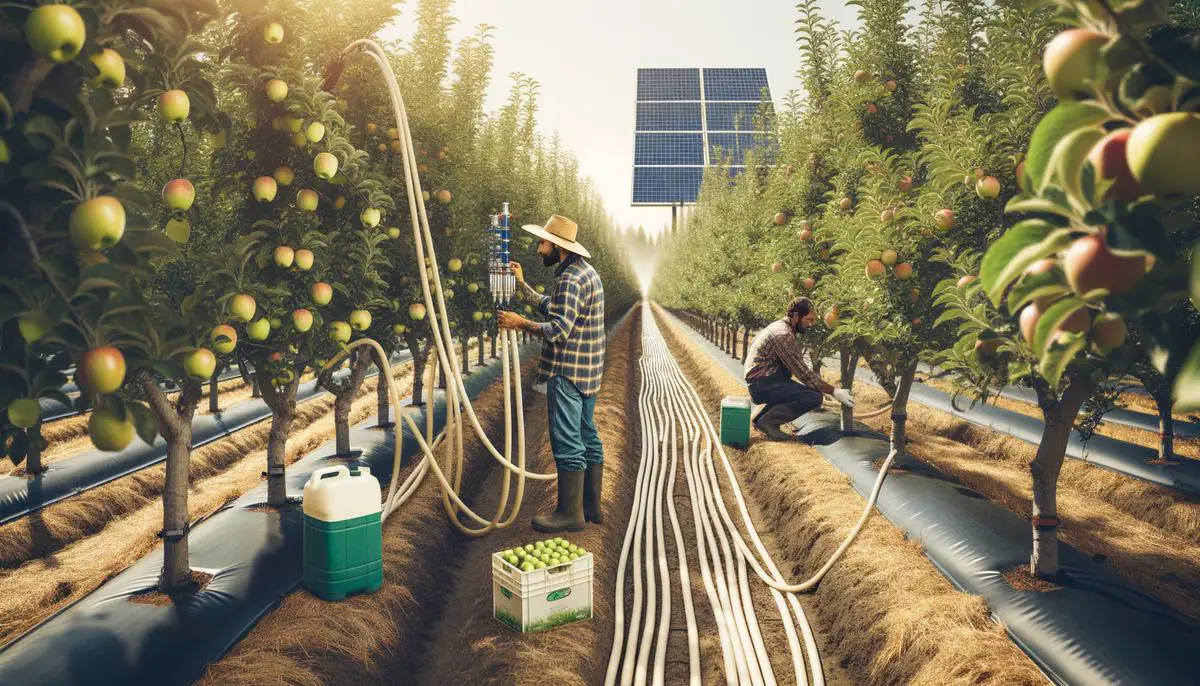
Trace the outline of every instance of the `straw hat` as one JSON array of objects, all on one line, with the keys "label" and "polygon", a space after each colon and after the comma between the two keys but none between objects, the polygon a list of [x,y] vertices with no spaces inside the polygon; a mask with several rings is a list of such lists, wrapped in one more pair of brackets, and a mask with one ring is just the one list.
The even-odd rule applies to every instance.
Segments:
[{"label": "straw hat", "polygon": [[575,240],[577,235],[578,227],[575,222],[562,216],[555,214],[550,217],[543,228],[536,225],[522,225],[523,229],[534,235],[551,242],[569,251],[580,255],[586,258],[590,257],[590,253],[580,244]]}]

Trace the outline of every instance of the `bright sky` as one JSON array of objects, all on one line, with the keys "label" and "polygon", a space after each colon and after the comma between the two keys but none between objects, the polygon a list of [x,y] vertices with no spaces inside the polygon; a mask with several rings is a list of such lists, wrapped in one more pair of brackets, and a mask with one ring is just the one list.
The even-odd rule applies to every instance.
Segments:
[{"label": "bright sky", "polygon": [[[643,225],[652,233],[670,225],[669,208],[631,208],[631,190],[636,71],[640,67],[764,67],[777,107],[788,90],[800,88],[795,73],[801,61],[794,34],[797,13],[791,0],[457,0],[452,13],[461,22],[453,34],[456,42],[482,22],[494,26],[495,65],[486,107],[493,111],[503,105],[510,87],[509,73],[519,71],[535,78],[541,85],[538,118],[541,131],[548,135],[557,129],[565,146],[579,158],[582,171],[593,179],[609,211],[621,226]],[[855,8],[845,6],[842,0],[822,0],[826,16],[835,19],[843,30],[854,22]],[[395,30],[408,41],[414,29],[416,0],[408,0]]]}]

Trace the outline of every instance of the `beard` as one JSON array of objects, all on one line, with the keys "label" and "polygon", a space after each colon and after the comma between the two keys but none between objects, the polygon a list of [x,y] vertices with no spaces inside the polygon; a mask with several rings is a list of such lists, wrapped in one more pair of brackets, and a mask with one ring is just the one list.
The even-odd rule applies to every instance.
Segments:
[{"label": "beard", "polygon": [[805,332],[808,328],[802,322],[798,322],[792,326],[792,329],[795,334],[800,334]]},{"label": "beard", "polygon": [[548,267],[552,266],[556,264],[560,261],[560,257],[557,250],[552,253],[553,254],[543,256],[543,260],[544,266]]}]

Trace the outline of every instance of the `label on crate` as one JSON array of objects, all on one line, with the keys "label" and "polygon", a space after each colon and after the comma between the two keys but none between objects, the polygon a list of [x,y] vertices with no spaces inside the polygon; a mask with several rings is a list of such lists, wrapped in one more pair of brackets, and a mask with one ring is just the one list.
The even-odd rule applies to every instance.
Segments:
[{"label": "label on crate", "polygon": [[513,596],[512,592],[504,586],[500,586],[500,590],[502,594],[507,598],[512,598]]},{"label": "label on crate", "polygon": [[554,591],[547,595],[547,601],[550,602],[556,601],[568,597],[571,593],[571,588],[566,588]]}]

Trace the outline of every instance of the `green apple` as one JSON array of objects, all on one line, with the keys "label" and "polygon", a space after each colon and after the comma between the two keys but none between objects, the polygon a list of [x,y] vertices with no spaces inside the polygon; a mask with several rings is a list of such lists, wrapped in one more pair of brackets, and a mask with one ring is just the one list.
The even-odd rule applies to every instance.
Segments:
[{"label": "green apple", "polygon": [[246,325],[246,331],[249,338],[254,341],[262,341],[268,338],[271,330],[270,321],[267,317],[262,317]]},{"label": "green apple", "polygon": [[546,561],[542,560],[537,560],[534,565],[535,569],[543,569],[548,566]]},{"label": "green apple", "polygon": [[34,343],[42,339],[49,330],[53,327],[54,323],[46,314],[39,311],[31,311],[21,314],[18,320],[18,328],[24,340],[28,343]]},{"label": "green apple", "polygon": [[162,189],[162,198],[167,207],[173,210],[187,211],[192,205],[195,198],[195,190],[193,184],[187,179],[180,178],[168,182]]},{"label": "green apple", "polygon": [[524,546],[524,550],[529,553],[531,553],[535,550],[535,546],[532,544],[527,544]]},{"label": "green apple", "polygon": [[282,326],[282,319],[278,317],[273,317],[269,320],[270,330],[279,330]]},{"label": "green apple", "polygon": [[11,161],[11,157],[9,148],[6,142],[3,138],[0,138],[0,165],[6,165]]},{"label": "green apple", "polygon": [[237,332],[233,327],[227,324],[222,324],[213,328],[210,337],[213,351],[217,354],[225,355],[231,352],[236,348],[237,340]]},{"label": "green apple", "polygon": [[288,166],[279,166],[273,173],[273,177],[278,184],[284,186],[288,186],[294,181],[294,172]]},{"label": "green apple", "polygon": [[287,83],[279,79],[270,79],[265,86],[265,91],[269,100],[273,102],[279,102],[286,98],[288,93],[288,87]]},{"label": "green apple", "polygon": [[994,177],[989,175],[981,178],[976,181],[976,191],[978,196],[982,199],[994,199],[998,197],[1000,192],[1000,181]]},{"label": "green apple", "polygon": [[317,193],[310,189],[302,189],[297,193],[296,205],[301,211],[315,212],[318,205],[319,197]]},{"label": "green apple", "polygon": [[364,209],[360,215],[360,221],[365,228],[374,228],[380,223],[381,217],[381,213],[379,209],[369,207]]},{"label": "green apple", "polygon": [[472,294],[476,293],[479,289],[479,284],[471,282],[473,283],[468,284],[467,288],[468,292]]},{"label": "green apple", "polygon": [[296,308],[291,314],[293,326],[295,330],[302,333],[306,332],[311,328],[313,321],[313,315],[308,309],[302,308]]},{"label": "green apple", "polygon": [[169,89],[160,95],[158,101],[158,111],[161,118],[168,123],[178,123],[187,119],[190,112],[190,101],[188,95],[180,89]]},{"label": "green apple", "polygon": [[289,115],[282,118],[282,123],[289,133],[294,134],[300,133],[303,126],[303,119]]},{"label": "green apple", "polygon": [[318,178],[325,179],[329,179],[337,173],[339,163],[337,157],[328,152],[320,152],[314,158],[314,171]]},{"label": "green apple", "polygon": [[181,244],[187,242],[190,237],[190,224],[186,219],[176,218],[168,219],[165,229],[165,234],[174,241]]},{"label": "green apple", "polygon": [[453,299],[454,297],[454,291],[450,289],[445,289],[443,292],[444,297],[447,299]]},{"label": "green apple", "polygon": [[364,331],[370,327],[372,319],[370,312],[363,309],[359,309],[351,312],[349,316],[349,322],[352,328],[359,331]]},{"label": "green apple", "polygon": [[533,562],[529,561],[524,561],[521,566],[521,570],[524,572],[530,572],[535,570],[536,566]]},{"label": "green apple", "polygon": [[390,239],[391,238],[395,239],[399,239],[401,235],[401,229],[397,227],[389,227],[385,230]]},{"label": "green apple", "polygon": [[295,259],[295,265],[299,270],[306,271],[312,267],[314,262],[314,255],[310,250],[304,249],[300,249],[295,252],[294,261]]},{"label": "green apple", "polygon": [[330,325],[330,336],[336,341],[340,343],[345,343],[349,341],[351,337],[351,327],[348,323],[340,321],[333,321]]},{"label": "green apple", "polygon": [[33,51],[41,57],[60,64],[71,61],[78,55],[86,40],[86,27],[82,18],[74,8],[61,4],[47,4],[33,10],[26,20],[25,27],[26,37]]},{"label": "green apple", "polygon": [[200,380],[207,380],[211,378],[216,368],[216,358],[211,349],[201,347],[186,355],[184,359],[183,364],[186,373],[191,377]]},{"label": "green apple", "polygon": [[229,307],[232,316],[235,320],[243,322],[249,322],[254,316],[257,310],[257,305],[255,299],[251,296],[247,294],[237,294],[230,300]]},{"label": "green apple", "polygon": [[1174,112],[1154,116],[1139,122],[1129,135],[1126,147],[1126,157],[1130,170],[1144,191],[1160,196],[1167,195],[1193,196],[1200,193],[1200,115],[1192,112]]},{"label": "green apple", "polygon": [[265,42],[272,45],[282,43],[284,36],[284,29],[282,25],[276,22],[270,22],[264,29],[263,37]]},{"label": "green apple", "polygon": [[119,349],[109,346],[92,348],[83,354],[77,366],[77,376],[81,387],[90,393],[104,395],[116,392],[122,386],[126,373],[126,365],[124,357]]},{"label": "green apple", "polygon": [[285,268],[291,267],[295,259],[295,250],[289,246],[283,245],[276,247],[273,252],[273,258],[274,262],[278,267]]},{"label": "green apple", "polygon": [[256,178],[253,184],[252,191],[254,198],[259,202],[272,202],[276,196],[278,187],[275,179],[269,176],[261,176]]},{"label": "green apple", "polygon": [[544,294],[545,289],[543,285],[539,284],[535,286],[535,291],[540,294]]},{"label": "green apple", "polygon": [[407,330],[407,326],[401,323],[393,324],[393,332],[398,335],[404,334]]},{"label": "green apple", "polygon": [[310,297],[316,305],[326,305],[331,301],[333,293],[333,289],[328,283],[322,282],[316,282],[310,288]]},{"label": "green apple", "polygon": [[479,311],[474,311],[472,314],[472,321],[478,322],[483,320],[483,312]]},{"label": "green apple", "polygon": [[305,135],[309,143],[318,143],[323,139],[326,131],[325,125],[320,122],[311,122],[305,131]]},{"label": "green apple", "polygon": [[82,251],[94,251],[110,247],[120,240],[125,230],[126,216],[124,205],[113,196],[100,196],[86,201],[76,206],[70,216],[68,225],[70,237],[77,248]]},{"label": "green apple", "polygon": [[463,265],[461,259],[455,258],[449,259],[448,265],[449,271],[453,272],[457,272],[461,270]]},{"label": "green apple", "polygon": [[126,75],[125,64],[120,54],[111,48],[105,48],[99,53],[91,55],[89,59],[98,70],[99,74],[93,78],[91,83],[95,87],[106,87],[115,88],[120,86],[124,83]]},{"label": "green apple", "polygon": [[37,400],[30,398],[20,398],[13,401],[8,408],[8,418],[11,424],[20,428],[27,429],[36,426],[41,417],[41,412],[40,405]]},{"label": "green apple", "polygon": [[124,420],[109,408],[101,407],[92,412],[88,422],[88,432],[93,445],[98,449],[104,451],[116,451],[123,450],[132,442],[135,432],[131,417],[127,414]]}]

